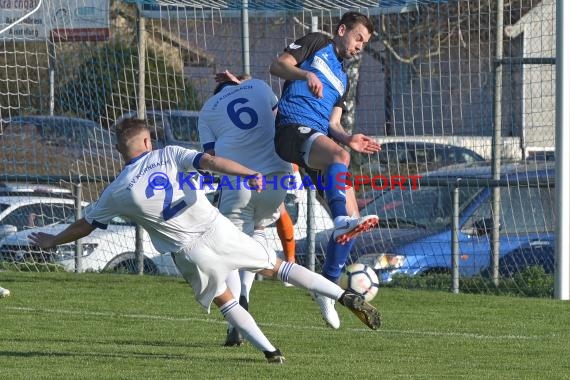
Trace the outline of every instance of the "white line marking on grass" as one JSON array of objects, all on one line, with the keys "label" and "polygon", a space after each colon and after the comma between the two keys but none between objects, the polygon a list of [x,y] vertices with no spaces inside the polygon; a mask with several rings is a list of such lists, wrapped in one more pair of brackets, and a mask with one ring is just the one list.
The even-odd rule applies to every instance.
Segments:
[{"label": "white line marking on grass", "polygon": [[498,340],[531,340],[545,338],[549,336],[531,335],[486,335],[474,333],[458,332],[449,332],[431,331],[409,330],[392,330],[382,329],[383,332],[392,334],[405,335],[419,335],[428,336],[451,337],[460,337],[477,339]]},{"label": "white line marking on grass", "polygon": [[[5,307],[5,309],[27,312],[90,316],[96,316],[114,318],[141,319],[163,321],[196,322],[215,324],[226,324],[226,320],[217,320],[213,318],[179,317],[160,315],[134,314],[125,314],[114,312],[102,312],[71,310],[45,309],[23,307]],[[400,330],[386,329],[380,328],[379,333],[406,335],[446,337],[459,337],[472,339],[491,340],[529,340],[547,338],[555,335],[486,335],[474,333],[458,332],[425,331],[417,330]],[[272,327],[279,327],[294,330],[312,330],[333,331],[325,326],[303,325],[287,325],[279,323],[258,323],[259,326]],[[371,330],[364,328],[352,328],[346,330],[352,332],[368,332]]]}]

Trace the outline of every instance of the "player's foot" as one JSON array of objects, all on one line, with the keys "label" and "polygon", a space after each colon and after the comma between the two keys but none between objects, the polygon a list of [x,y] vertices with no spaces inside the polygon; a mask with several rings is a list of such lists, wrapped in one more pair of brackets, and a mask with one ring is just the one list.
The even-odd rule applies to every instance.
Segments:
[{"label": "player's foot", "polygon": [[377,309],[365,301],[362,295],[349,292],[344,292],[339,301],[343,305],[353,312],[360,320],[370,328],[374,330],[378,329],[381,325],[381,316]]},{"label": "player's foot", "polygon": [[368,215],[360,218],[345,216],[340,216],[335,218],[334,223],[333,237],[338,244],[345,244],[350,240],[362,233],[370,230],[378,225],[380,219],[375,215]]},{"label": "player's foot", "polygon": [[277,364],[282,364],[285,362],[285,358],[282,354],[279,349],[276,349],[276,350],[272,352],[268,351],[263,351],[264,354],[266,359],[267,359],[268,363]]},{"label": "player's foot", "polygon": [[315,293],[313,295],[314,300],[318,303],[322,316],[325,321],[331,328],[336,329],[340,328],[340,320],[337,312],[335,308],[335,300],[319,294]]},{"label": "player's foot", "polygon": [[7,289],[0,287],[0,298],[8,297],[10,295],[10,291]]},{"label": "player's foot", "polygon": [[224,346],[227,347],[240,346],[244,344],[244,339],[236,328],[232,327],[229,327],[227,331],[226,342],[225,340]]},{"label": "player's foot", "polygon": [[294,285],[288,282],[283,282],[283,285],[286,287],[294,287]]}]

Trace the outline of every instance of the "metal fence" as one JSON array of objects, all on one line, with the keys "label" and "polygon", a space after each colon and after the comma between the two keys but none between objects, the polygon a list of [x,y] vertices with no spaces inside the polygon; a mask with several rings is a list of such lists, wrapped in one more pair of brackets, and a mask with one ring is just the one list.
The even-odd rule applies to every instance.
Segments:
[{"label": "metal fence", "polygon": [[[495,188],[491,209],[492,229],[483,228],[490,243],[485,252],[490,261],[492,283],[498,286],[504,256],[523,250],[522,260],[540,268],[542,261],[533,261],[547,250],[537,232],[547,231],[550,247],[555,247],[556,229],[550,222],[557,207],[534,209],[533,223],[519,222],[519,230],[504,232],[497,220],[516,204],[520,204],[516,214],[525,215],[522,202],[509,204],[500,195],[501,189],[518,192],[520,201],[530,188],[539,188],[555,199],[551,175],[542,178],[536,162],[559,161],[562,153],[556,150],[556,81],[557,5],[554,0],[491,1],[487,0],[451,1],[404,0],[384,1],[175,1],[69,1],[66,7],[55,9],[50,1],[12,1],[0,10],[0,100],[1,138],[0,181],[22,179],[28,184],[63,178],[81,178],[84,199],[91,203],[106,185],[100,178],[112,178],[120,171],[121,159],[113,149],[110,128],[121,115],[133,111],[146,118],[146,111],[198,110],[214,89],[213,73],[226,69],[266,80],[279,95],[282,82],[269,74],[268,64],[284,47],[310,30],[332,35],[337,20],[347,10],[357,10],[371,16],[377,30],[362,56],[347,63],[352,89],[344,119],[347,130],[376,136],[380,142],[409,143],[391,146],[371,157],[353,154],[351,170],[354,175],[410,176],[420,173],[424,176],[458,176],[461,170],[447,165],[465,161],[460,154],[443,153],[439,145],[465,148],[481,156],[489,169],[484,182],[461,181],[459,187],[477,192],[484,188]],[[14,118],[24,115],[37,115],[74,117],[94,121],[101,129],[94,132],[86,142],[76,142],[71,135],[62,139],[47,138],[36,128],[14,129]],[[133,252],[145,252],[148,272],[160,272],[162,263],[148,242],[138,240],[131,229],[119,223],[114,233],[102,238],[109,250],[91,270],[104,270],[115,255],[132,258]],[[321,209],[308,208],[315,214],[303,219],[313,226],[296,225],[298,258],[319,269],[319,250],[328,232],[312,228],[330,225]],[[353,259],[369,254],[369,247],[402,249],[391,256],[413,256],[396,243],[417,232],[403,224],[389,223],[382,227],[383,235],[364,235],[353,252]],[[460,259],[427,271],[409,271],[409,277],[427,278],[426,272],[447,275],[454,290],[462,289],[453,273],[464,264]],[[447,257],[432,247],[448,244],[446,239],[413,251],[415,256]],[[367,183],[356,192],[361,200],[382,196]],[[163,136],[166,121],[160,117],[149,119],[158,140]],[[523,169],[516,171],[527,180],[503,180],[515,160]],[[541,246],[539,254],[528,253],[522,244],[516,248],[510,235],[533,246]],[[562,264],[561,278],[567,276],[568,256],[561,256],[552,262]],[[291,202],[305,213],[310,195]],[[276,249],[281,247],[276,235],[269,230],[268,237]],[[470,277],[485,281],[487,267]],[[553,279],[553,268],[543,266],[545,278]],[[448,242],[451,249],[468,249],[454,241]],[[28,262],[13,268],[39,268]],[[450,237],[465,227],[456,224]],[[454,252],[450,258],[475,253]],[[449,219],[461,210],[448,209]],[[567,297],[565,286],[559,287],[563,298]],[[445,188],[457,182],[448,177]],[[474,169],[464,168],[463,179]],[[374,210],[382,217],[388,210]]]}]

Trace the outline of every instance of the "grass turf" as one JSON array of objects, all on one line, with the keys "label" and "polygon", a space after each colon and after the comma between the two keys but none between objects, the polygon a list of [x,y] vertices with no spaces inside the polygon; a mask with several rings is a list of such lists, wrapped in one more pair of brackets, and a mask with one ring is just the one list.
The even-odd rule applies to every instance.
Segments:
[{"label": "grass turf", "polygon": [[1,272],[0,285],[13,291],[11,296],[0,300],[0,379],[68,378],[95,379],[343,379],[439,379],[570,379],[570,303],[544,299],[456,294],[383,288],[373,303],[382,311],[385,323],[380,331],[369,330],[348,311],[337,305],[343,326],[337,331],[326,328],[316,305],[303,289],[285,287],[273,280],[254,283],[250,310],[269,339],[283,351],[287,361],[284,366],[269,365],[249,343],[242,347],[226,348],[221,346],[225,336],[225,323],[215,306],[209,316],[194,301],[191,290],[180,278],[101,274],[39,273]]}]

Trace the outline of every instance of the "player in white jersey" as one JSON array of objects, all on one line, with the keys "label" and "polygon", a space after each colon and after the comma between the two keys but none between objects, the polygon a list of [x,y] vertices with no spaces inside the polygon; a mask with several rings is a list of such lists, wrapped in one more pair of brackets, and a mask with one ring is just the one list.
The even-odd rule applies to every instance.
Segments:
[{"label": "player in white jersey", "polygon": [[[292,165],[282,160],[277,154],[274,147],[275,117],[278,100],[270,87],[263,81],[256,79],[241,80],[229,72],[215,74],[218,85],[214,91],[214,95],[207,100],[200,111],[198,125],[200,140],[206,153],[230,159],[261,173],[272,182],[266,184],[264,191],[260,193],[252,192],[246,188],[237,186],[239,179],[235,177],[223,178],[219,185],[221,191],[218,206],[221,213],[232,221],[236,226],[262,244],[266,244],[264,228],[280,217],[278,210],[286,195],[288,189],[281,181],[291,177]],[[255,276],[251,271],[237,271],[229,275],[227,282],[228,286],[244,308],[248,309],[250,292]],[[229,325],[224,346],[242,345],[243,339],[233,327]]]},{"label": "player in white jersey", "polygon": [[51,248],[57,245],[77,240],[89,234],[96,228],[105,228],[112,218],[119,215],[139,223],[149,234],[156,249],[163,254],[170,253],[179,271],[193,289],[197,301],[209,312],[212,301],[218,307],[226,320],[238,329],[255,347],[263,352],[270,363],[282,363],[284,358],[280,351],[266,338],[250,314],[239,305],[226,285],[226,279],[231,270],[246,269],[279,279],[338,300],[372,329],[380,327],[380,316],[376,309],[364,301],[362,296],[344,291],[337,285],[299,265],[284,262],[277,258],[274,251],[257,243],[250,237],[240,231],[208,201],[198,181],[192,180],[192,172],[207,170],[248,177],[247,183],[249,187],[262,186],[261,175],[233,161],[174,146],[153,151],[149,129],[144,121],[135,119],[124,119],[117,128],[117,148],[126,162],[125,167],[118,176],[103,192],[101,196],[83,218],[75,222],[56,235],[39,232],[30,234],[30,241],[42,248]]}]

